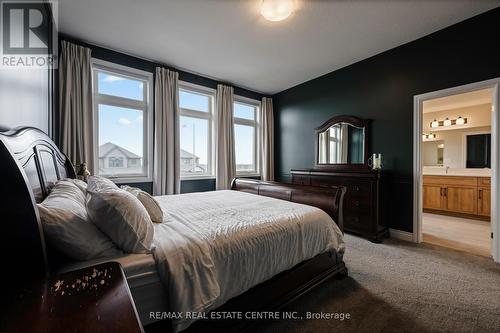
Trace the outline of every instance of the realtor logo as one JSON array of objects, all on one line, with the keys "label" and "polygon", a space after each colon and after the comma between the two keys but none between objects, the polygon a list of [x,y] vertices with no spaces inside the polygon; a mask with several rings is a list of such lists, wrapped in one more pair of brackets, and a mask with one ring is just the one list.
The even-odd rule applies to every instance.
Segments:
[{"label": "realtor logo", "polygon": [[42,69],[53,68],[58,64],[55,60],[57,56],[57,28],[56,30],[57,7],[54,1],[11,1],[1,0],[1,47],[2,53],[1,64],[0,68],[40,68]]}]

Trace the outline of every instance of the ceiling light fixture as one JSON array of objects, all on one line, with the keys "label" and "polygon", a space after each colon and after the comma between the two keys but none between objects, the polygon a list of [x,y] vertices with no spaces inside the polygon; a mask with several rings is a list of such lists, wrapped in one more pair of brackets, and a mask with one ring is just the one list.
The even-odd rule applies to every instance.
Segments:
[{"label": "ceiling light fixture", "polygon": [[446,118],[443,123],[444,126],[451,126],[452,124],[451,120],[448,118]]},{"label": "ceiling light fixture", "polygon": [[464,125],[465,123],[464,117],[463,119],[460,115],[456,120],[456,124],[459,125]]},{"label": "ceiling light fixture", "polygon": [[439,127],[439,123],[435,118],[434,121],[431,122],[431,126],[432,128],[436,128]]},{"label": "ceiling light fixture", "polygon": [[263,17],[268,20],[274,22],[283,20],[289,17],[292,13],[295,7],[294,0],[262,0],[261,6],[260,10]]}]

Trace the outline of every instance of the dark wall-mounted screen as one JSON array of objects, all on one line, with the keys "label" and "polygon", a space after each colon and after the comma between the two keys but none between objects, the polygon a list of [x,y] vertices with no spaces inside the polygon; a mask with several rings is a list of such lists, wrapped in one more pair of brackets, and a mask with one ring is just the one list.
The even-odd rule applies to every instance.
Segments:
[{"label": "dark wall-mounted screen", "polygon": [[467,135],[467,151],[466,168],[491,168],[491,134],[478,134],[476,135]]}]

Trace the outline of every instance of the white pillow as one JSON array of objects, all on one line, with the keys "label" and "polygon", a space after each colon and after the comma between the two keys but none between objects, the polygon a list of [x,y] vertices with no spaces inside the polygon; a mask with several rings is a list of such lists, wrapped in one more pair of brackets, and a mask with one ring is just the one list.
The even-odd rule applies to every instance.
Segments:
[{"label": "white pillow", "polygon": [[68,178],[63,180],[68,181],[72,183],[78,187],[83,193],[85,196],[86,194],[87,188],[87,184],[85,181],[78,179]]},{"label": "white pillow", "polygon": [[95,192],[107,189],[119,189],[117,185],[110,180],[104,177],[100,176],[90,176],[87,181],[87,190]]},{"label": "white pillow", "polygon": [[163,223],[163,212],[159,204],[153,196],[146,192],[138,188],[125,185],[120,188],[130,193],[139,199],[139,200],[146,209],[152,221],[156,223]]},{"label": "white pillow", "polygon": [[83,260],[120,255],[122,252],[113,244],[111,240],[96,227],[88,218],[85,203],[85,197],[81,190],[73,182],[62,180],[57,183],[48,197],[41,203],[37,205],[45,235],[50,243],[61,252],[72,259]]},{"label": "white pillow", "polygon": [[99,188],[99,181],[94,178],[90,178],[88,183],[87,196],[87,208],[90,218],[98,228],[106,234],[124,251],[130,253],[147,253],[151,251],[154,232],[154,227],[147,211],[138,199],[133,195],[124,190],[104,187]]}]

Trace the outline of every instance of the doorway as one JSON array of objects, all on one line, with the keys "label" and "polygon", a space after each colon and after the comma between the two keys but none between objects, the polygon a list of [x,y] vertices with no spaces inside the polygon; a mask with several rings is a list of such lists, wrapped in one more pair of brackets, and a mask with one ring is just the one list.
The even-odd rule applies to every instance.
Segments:
[{"label": "doorway", "polygon": [[500,79],[491,80],[414,96],[414,206],[413,241],[432,243],[486,256],[492,256],[495,261],[500,261],[499,226],[497,218],[498,207],[497,203],[499,143],[498,128],[499,121],[498,102]]}]

